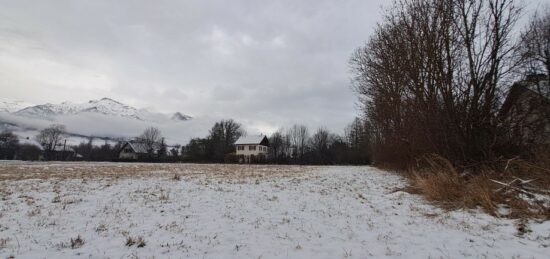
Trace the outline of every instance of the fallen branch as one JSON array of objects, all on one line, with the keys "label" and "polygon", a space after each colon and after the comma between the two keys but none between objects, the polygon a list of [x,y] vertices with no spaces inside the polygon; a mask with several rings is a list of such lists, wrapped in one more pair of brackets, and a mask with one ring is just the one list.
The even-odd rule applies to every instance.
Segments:
[{"label": "fallen branch", "polygon": [[530,192],[526,190],[524,185],[525,185],[534,181],[534,179],[528,180],[523,180],[519,178],[515,178],[515,179],[509,182],[510,183],[505,183],[497,180],[491,179],[490,180],[495,183],[502,185],[503,187],[496,190],[495,192],[506,191],[504,190],[510,189],[515,190],[526,195],[531,198],[533,198],[537,195],[534,193]]}]

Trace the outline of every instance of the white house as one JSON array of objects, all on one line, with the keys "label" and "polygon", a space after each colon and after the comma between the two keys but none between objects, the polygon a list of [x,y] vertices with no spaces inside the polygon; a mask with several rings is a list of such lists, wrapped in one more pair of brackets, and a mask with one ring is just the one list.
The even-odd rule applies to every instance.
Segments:
[{"label": "white house", "polygon": [[247,137],[242,137],[237,140],[235,144],[236,146],[236,154],[240,162],[244,162],[247,163],[261,161],[266,159],[268,152],[269,142],[266,136],[251,136]]}]

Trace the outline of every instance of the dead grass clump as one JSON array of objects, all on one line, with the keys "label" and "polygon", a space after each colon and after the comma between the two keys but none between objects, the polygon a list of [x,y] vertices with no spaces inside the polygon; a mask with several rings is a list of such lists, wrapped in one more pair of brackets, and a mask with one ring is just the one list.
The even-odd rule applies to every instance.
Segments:
[{"label": "dead grass clump", "polygon": [[412,191],[414,192],[423,194],[429,201],[436,202],[450,208],[456,207],[457,201],[462,201],[464,194],[464,180],[457,172],[450,162],[442,157],[434,154],[427,154],[417,161],[417,168],[409,170],[409,177],[412,187]]},{"label": "dead grass clump", "polygon": [[85,242],[81,237],[79,234],[76,238],[70,238],[69,242],[63,242],[57,245],[57,247],[61,249],[66,248],[76,249],[81,247],[83,246]]},{"label": "dead grass clump", "polygon": [[55,196],[52,200],[52,203],[60,203],[61,201],[61,199],[59,195]]},{"label": "dead grass clump", "polygon": [[470,208],[474,208],[479,206],[492,215],[496,215],[498,208],[498,204],[503,202],[503,197],[499,193],[495,192],[493,184],[487,175],[483,174],[481,175],[472,177],[467,181],[465,181],[464,191],[464,206]]},{"label": "dead grass clump", "polygon": [[125,247],[126,246],[128,246],[129,247],[134,245],[135,243],[134,239],[130,236],[129,235],[126,239]]},{"label": "dead grass clump", "polygon": [[[550,219],[550,206],[548,200],[535,199],[535,195],[531,195],[530,191],[540,190],[544,192],[547,182],[550,178],[550,174],[544,175],[539,172],[546,170],[539,165],[520,160],[506,161],[505,167],[502,163],[490,166],[479,167],[474,170],[462,174],[447,160],[437,155],[426,155],[419,159],[417,167],[409,170],[408,176],[411,186],[408,191],[424,195],[427,199],[447,209],[470,208],[480,208],[492,215],[513,218],[537,218]],[[520,188],[504,186],[496,182],[506,183],[522,177],[526,179],[540,179],[538,185],[524,191]],[[538,174],[532,173],[534,169],[538,170]]]},{"label": "dead grass clump", "polygon": [[108,230],[106,225],[105,224],[101,224],[95,228],[95,231],[99,233],[102,232],[104,232]]},{"label": "dead grass clump", "polygon": [[0,249],[2,249],[6,248],[8,243],[10,240],[10,238],[0,238]]},{"label": "dead grass clump", "polygon": [[141,248],[145,246],[147,244],[142,236],[134,237],[128,236],[126,239],[126,241],[125,246],[132,247],[130,246],[137,245],[138,248]]},{"label": "dead grass clump", "polygon": [[177,173],[176,172],[172,178],[172,180],[176,181],[180,181],[181,180],[181,176]]},{"label": "dead grass clump", "polygon": [[82,198],[68,198],[66,199],[61,202],[64,206],[78,203],[82,202]]},{"label": "dead grass clump", "polygon": [[32,217],[40,214],[41,213],[41,209],[38,207],[36,207],[28,211],[27,215],[28,217]]},{"label": "dead grass clump", "polygon": [[163,201],[167,201],[171,198],[170,197],[169,193],[165,191],[165,190],[161,188],[160,191],[159,200]]},{"label": "dead grass clump", "polygon": [[488,187],[489,183],[482,177],[478,177],[477,181],[469,181],[455,172],[448,173],[443,171],[421,170],[423,171],[410,171],[409,180],[411,186],[408,190],[414,193],[422,194],[428,200],[446,209],[473,208],[480,206],[492,215],[495,212],[497,207],[494,201],[494,192]]},{"label": "dead grass clump", "polygon": [[79,234],[77,237],[73,239],[72,237],[70,240],[70,245],[71,249],[75,249],[79,248],[83,246],[85,242],[80,236]]},{"label": "dead grass clump", "polygon": [[451,205],[464,196],[463,191],[464,182],[456,173],[432,172],[428,172],[424,171],[422,172],[413,172],[411,177],[412,187],[424,195],[428,200],[437,202],[447,206]]}]

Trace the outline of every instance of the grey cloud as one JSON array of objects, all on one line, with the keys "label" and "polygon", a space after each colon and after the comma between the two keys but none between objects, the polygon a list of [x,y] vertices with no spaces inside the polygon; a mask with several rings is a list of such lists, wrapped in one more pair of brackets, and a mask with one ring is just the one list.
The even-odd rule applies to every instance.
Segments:
[{"label": "grey cloud", "polygon": [[381,18],[380,9],[392,2],[384,0],[360,0],[338,1],[329,0],[227,1],[217,0],[175,1],[33,1],[0,1],[0,87],[3,97],[32,101],[36,103],[70,101],[78,102],[107,96],[137,107],[155,107],[158,111],[171,112],[178,111],[198,117],[233,118],[245,124],[250,132],[267,132],[296,123],[303,123],[311,127],[324,126],[339,133],[357,114],[354,95],[349,88],[348,59],[353,50],[367,40],[375,25]]}]

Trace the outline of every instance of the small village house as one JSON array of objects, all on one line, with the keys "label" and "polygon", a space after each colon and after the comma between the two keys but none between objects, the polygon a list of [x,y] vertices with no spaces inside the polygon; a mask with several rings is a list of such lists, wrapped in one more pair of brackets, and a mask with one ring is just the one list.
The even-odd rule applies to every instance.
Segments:
[{"label": "small village house", "polygon": [[239,162],[244,163],[248,163],[261,162],[266,160],[268,152],[269,145],[269,141],[265,135],[257,136],[242,137],[237,140],[235,144],[236,146],[236,155]]},{"label": "small village house", "polygon": [[[131,160],[135,161],[142,160],[149,158],[151,154],[145,144],[138,142],[129,141],[124,144],[121,149],[119,153],[119,159],[122,160]],[[158,150],[159,149],[154,149],[151,153],[157,154]]]},{"label": "small village house", "polygon": [[502,120],[507,123],[509,130],[508,134],[516,142],[527,144],[541,144],[546,145],[550,144],[550,93],[548,85],[548,81],[543,80],[545,77],[537,76],[530,76],[526,80],[515,83],[512,87],[501,109],[500,114]]}]

